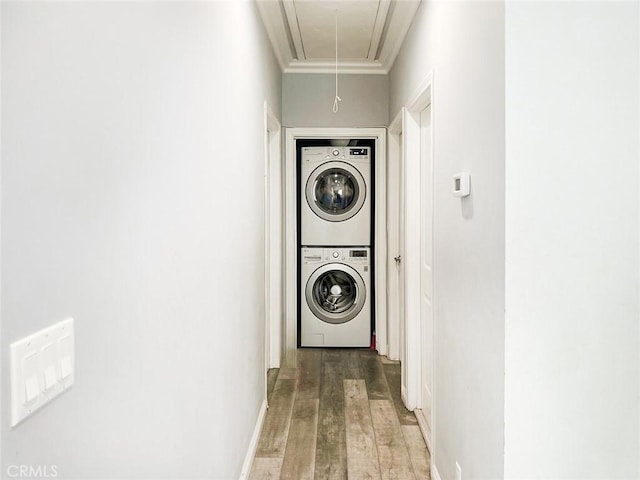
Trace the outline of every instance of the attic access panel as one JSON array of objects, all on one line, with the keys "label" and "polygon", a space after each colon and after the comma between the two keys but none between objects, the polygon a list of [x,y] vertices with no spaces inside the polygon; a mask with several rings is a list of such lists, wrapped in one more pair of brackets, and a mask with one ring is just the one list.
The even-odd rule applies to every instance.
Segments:
[{"label": "attic access panel", "polygon": [[294,0],[294,5],[305,57],[306,59],[329,60],[335,58],[335,16],[338,15],[338,53],[340,58],[347,59],[368,59],[373,41],[373,35],[379,8],[379,0],[342,1],[338,2],[332,1],[326,2],[298,0]]}]

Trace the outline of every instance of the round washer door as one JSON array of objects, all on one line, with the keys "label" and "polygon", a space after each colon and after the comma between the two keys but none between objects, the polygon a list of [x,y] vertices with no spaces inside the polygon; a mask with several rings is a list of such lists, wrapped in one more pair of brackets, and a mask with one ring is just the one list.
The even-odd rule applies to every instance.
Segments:
[{"label": "round washer door", "polygon": [[359,314],[365,304],[366,294],[364,281],[357,271],[347,265],[335,263],[325,265],[317,269],[308,279],[305,290],[307,305],[317,318],[325,322],[333,324],[346,323]]},{"label": "round washer door", "polygon": [[345,221],[356,215],[363,206],[366,195],[366,186],[364,178],[357,168],[345,162],[334,161],[325,163],[317,168],[309,175],[306,185],[306,195],[307,203],[315,214],[325,220],[333,222]]}]

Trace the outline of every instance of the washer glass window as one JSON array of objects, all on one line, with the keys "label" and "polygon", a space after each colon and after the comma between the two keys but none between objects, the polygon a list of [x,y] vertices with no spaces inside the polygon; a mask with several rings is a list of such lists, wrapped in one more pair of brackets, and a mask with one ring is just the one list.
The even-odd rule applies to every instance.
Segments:
[{"label": "washer glass window", "polygon": [[356,270],[346,265],[340,264],[326,264],[317,269],[308,279],[305,290],[306,302],[308,307],[317,318],[325,322],[333,324],[340,324],[350,321],[360,313],[365,304],[366,296],[366,288],[363,280]]},{"label": "washer glass window", "polygon": [[355,205],[359,192],[358,184],[350,173],[340,168],[331,168],[321,173],[315,182],[314,197],[316,203],[320,209],[329,214],[339,214],[347,212]]},{"label": "washer glass window", "polygon": [[313,288],[313,298],[316,304],[324,311],[331,314],[341,314],[347,312],[356,304],[358,291],[357,286],[352,277],[345,272],[336,270],[332,270],[322,274],[316,281]]}]

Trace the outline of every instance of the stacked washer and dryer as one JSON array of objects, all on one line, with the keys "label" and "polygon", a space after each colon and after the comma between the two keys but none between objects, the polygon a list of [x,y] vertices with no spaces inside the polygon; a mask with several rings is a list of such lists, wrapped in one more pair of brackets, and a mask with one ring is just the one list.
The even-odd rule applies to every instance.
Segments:
[{"label": "stacked washer and dryer", "polygon": [[311,146],[301,148],[300,236],[301,240],[300,325],[300,347],[368,347],[371,341],[372,283],[371,268],[371,174],[372,146]]}]

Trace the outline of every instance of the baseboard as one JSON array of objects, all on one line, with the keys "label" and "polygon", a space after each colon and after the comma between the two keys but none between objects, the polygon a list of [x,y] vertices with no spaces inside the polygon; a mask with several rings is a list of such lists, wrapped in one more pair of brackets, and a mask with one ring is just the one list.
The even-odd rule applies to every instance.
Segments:
[{"label": "baseboard", "polygon": [[435,464],[432,457],[431,462],[431,479],[434,480],[441,480],[441,477]]},{"label": "baseboard", "polygon": [[257,447],[262,427],[267,410],[267,401],[265,398],[261,407],[259,413],[249,445],[244,461],[240,475],[239,480],[248,480],[253,462]]},{"label": "baseboard", "polygon": [[406,406],[407,404],[406,390],[404,386],[401,386],[401,400],[402,400],[404,405]]},{"label": "baseboard", "polygon": [[428,449],[431,454],[433,453],[431,441],[431,430],[423,411],[423,410],[417,408],[414,412],[423,437]]}]

